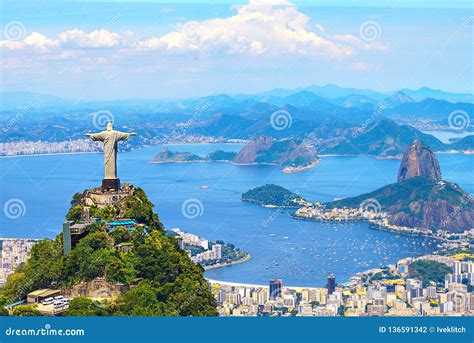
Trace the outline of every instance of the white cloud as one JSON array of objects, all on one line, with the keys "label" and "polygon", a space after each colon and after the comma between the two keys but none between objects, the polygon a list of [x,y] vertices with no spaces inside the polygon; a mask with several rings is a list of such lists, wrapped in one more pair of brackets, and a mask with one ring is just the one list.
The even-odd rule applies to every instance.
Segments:
[{"label": "white cloud", "polygon": [[41,52],[54,51],[57,47],[63,50],[72,49],[86,49],[109,48],[116,48],[121,46],[125,46],[130,35],[128,34],[121,35],[104,29],[97,30],[87,33],[78,29],[73,29],[60,33],[56,39],[49,38],[38,32],[34,32],[21,41],[14,41],[6,40],[0,41],[0,47],[9,50],[32,49]]},{"label": "white cloud", "polygon": [[44,52],[51,48],[56,47],[59,45],[57,40],[53,40],[48,38],[40,33],[34,32],[26,37],[25,37],[23,41],[14,41],[6,40],[0,41],[0,47],[9,50],[17,50],[25,48],[31,48],[40,52]]},{"label": "white cloud", "polygon": [[57,59],[77,56],[72,52],[106,49],[115,49],[122,52],[135,53],[150,51],[165,53],[187,53],[198,52],[202,54],[224,54],[273,55],[290,54],[308,56],[320,56],[338,59],[348,58],[362,50],[372,50],[385,51],[389,46],[377,41],[368,43],[350,34],[343,34],[332,36],[324,36],[325,29],[319,24],[310,25],[310,17],[298,10],[296,6],[284,0],[270,2],[250,0],[248,4],[236,7],[236,14],[228,17],[182,23],[177,25],[175,29],[161,36],[133,39],[133,34],[112,32],[106,29],[99,29],[88,33],[76,28],[61,33],[55,38],[49,38],[40,33],[35,32],[20,41],[4,40],[0,42],[0,48],[8,50],[18,50],[27,49],[43,53],[55,54]]},{"label": "white cloud", "polygon": [[121,37],[116,33],[103,29],[93,31],[87,34],[81,30],[74,29],[62,33],[59,35],[59,39],[61,46],[65,47],[82,48],[110,48],[119,46],[121,41]]},{"label": "white cloud", "polygon": [[[190,22],[178,25],[175,31],[170,32],[159,38],[153,38],[142,42],[139,46],[151,49],[165,47],[167,51],[179,52],[190,51],[257,54],[266,53],[288,53],[329,56],[339,58],[350,56],[354,50],[354,46],[319,36],[309,28],[309,17],[298,10],[294,5],[285,1],[274,2],[250,1],[249,4],[238,7],[236,15],[225,18],[219,18],[195,22]],[[320,25],[318,31],[324,31]],[[165,44],[160,46],[159,42]]]}]

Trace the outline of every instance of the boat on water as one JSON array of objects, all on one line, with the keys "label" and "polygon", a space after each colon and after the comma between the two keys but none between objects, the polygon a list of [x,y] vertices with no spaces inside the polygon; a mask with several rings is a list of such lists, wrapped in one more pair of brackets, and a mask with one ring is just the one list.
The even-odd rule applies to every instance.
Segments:
[{"label": "boat on water", "polygon": [[209,186],[207,185],[202,185],[201,184],[200,189],[209,189]]}]

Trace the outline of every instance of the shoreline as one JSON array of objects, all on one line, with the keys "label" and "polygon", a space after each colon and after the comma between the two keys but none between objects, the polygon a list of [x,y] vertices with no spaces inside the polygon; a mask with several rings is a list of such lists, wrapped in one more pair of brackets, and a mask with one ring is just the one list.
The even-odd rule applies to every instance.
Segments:
[{"label": "shoreline", "polygon": [[94,154],[103,153],[102,151],[88,151],[86,152],[62,152],[52,153],[24,154],[18,154],[12,155],[0,156],[0,159],[16,158],[21,157],[30,157],[47,156],[68,155],[90,154]]},{"label": "shoreline", "polygon": [[311,162],[309,165],[304,166],[292,167],[287,167],[283,168],[282,172],[288,174],[296,173],[315,168],[320,162],[320,160],[319,160]]},{"label": "shoreline", "polygon": [[264,204],[260,202],[254,200],[241,198],[242,203],[243,202],[246,202],[258,205],[262,207],[266,208],[275,209],[273,208],[291,209],[297,209],[301,207],[302,206],[282,206],[270,204]]},{"label": "shoreline", "polygon": [[195,163],[229,163],[232,161],[224,160],[198,160],[190,161],[192,160],[186,161],[156,161],[150,160],[149,163],[152,164],[170,164],[174,163],[178,164]]},{"label": "shoreline", "polygon": [[246,262],[252,259],[252,255],[248,253],[244,256],[244,257],[238,260],[230,262],[231,263],[221,263],[213,265],[207,266],[203,266],[203,269],[206,270],[221,268],[239,264]]},{"label": "shoreline", "polygon": [[402,228],[392,228],[373,222],[373,221],[361,218],[356,219],[336,220],[325,220],[300,216],[296,216],[294,213],[290,215],[293,219],[297,220],[310,221],[314,222],[335,224],[356,223],[367,223],[370,229],[393,233],[410,237],[421,237],[430,238],[441,241],[446,242],[453,242],[443,237],[439,237],[435,235],[424,234],[424,233],[411,232]]},{"label": "shoreline", "polygon": [[[91,154],[102,153],[102,151],[81,151],[79,152],[60,152],[46,153],[24,154],[2,155],[1,154],[0,159],[4,159],[22,157],[51,156],[62,155]],[[202,162],[213,163],[215,162],[230,163],[237,166],[254,166],[263,165],[278,166],[278,164],[270,163],[260,163],[238,164],[231,161],[221,160],[223,161],[210,161],[206,160],[204,161],[167,161],[149,162],[152,163],[193,163]],[[402,159],[397,157],[380,157],[375,155],[357,154],[318,154],[319,157],[367,157],[384,160]],[[197,145],[220,144],[243,144],[241,143],[219,143],[171,143],[151,145],[148,144],[134,148],[133,150],[137,150],[143,148],[164,145]],[[315,167],[321,160],[311,167],[306,166],[304,167],[285,167],[283,170],[284,173],[293,173],[311,169]],[[436,151],[435,154],[450,154],[473,155],[474,151],[466,150],[452,150],[450,151]],[[284,172],[285,168],[301,168],[301,170]]]}]

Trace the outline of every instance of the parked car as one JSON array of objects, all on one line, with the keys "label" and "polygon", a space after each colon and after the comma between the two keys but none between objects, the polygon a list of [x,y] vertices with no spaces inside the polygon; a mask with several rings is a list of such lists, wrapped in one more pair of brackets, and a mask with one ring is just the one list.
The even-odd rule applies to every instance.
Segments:
[{"label": "parked car", "polygon": [[54,299],[50,297],[51,298],[47,298],[42,301],[43,306],[44,305],[48,305],[53,304],[54,300]]}]

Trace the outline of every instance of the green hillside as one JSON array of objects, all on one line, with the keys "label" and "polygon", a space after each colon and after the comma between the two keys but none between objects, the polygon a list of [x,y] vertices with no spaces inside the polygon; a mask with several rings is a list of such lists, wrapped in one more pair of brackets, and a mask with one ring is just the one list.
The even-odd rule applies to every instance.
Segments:
[{"label": "green hillside", "polygon": [[[36,244],[32,249],[30,259],[8,278],[4,286],[0,288],[0,299],[3,304],[25,298],[26,294],[36,289],[54,287],[66,287],[82,282],[90,281],[98,277],[104,278],[112,283],[129,284],[133,281],[138,284],[121,294],[116,302],[99,307],[93,306],[91,299],[81,298],[74,299],[71,303],[70,315],[141,315],[200,316],[217,315],[214,299],[203,276],[203,269],[192,262],[185,251],[180,249],[176,239],[165,235],[162,225],[157,216],[152,210],[153,205],[147,198],[143,190],[137,188],[133,195],[122,200],[118,205],[101,209],[92,207],[92,215],[106,221],[116,216],[125,216],[134,220],[139,224],[146,225],[146,233],[138,226],[130,232],[121,226],[111,233],[104,231],[105,221],[91,225],[88,235],[81,239],[69,254],[63,256],[62,233],[53,240],[45,239]],[[77,219],[79,195],[72,200],[72,208],[67,215],[68,219]],[[130,252],[120,252],[115,245],[125,242],[131,243],[133,247]]]},{"label": "green hillside", "polygon": [[301,196],[286,189],[280,186],[272,184],[268,184],[263,186],[255,188],[246,192],[242,196],[243,201],[251,202],[267,206],[288,207],[295,208],[300,206],[295,202],[295,200],[303,200]]},{"label": "green hillside", "polygon": [[366,199],[375,199],[380,203],[382,210],[392,215],[390,223],[401,226],[458,231],[470,230],[474,225],[474,201],[470,196],[455,184],[443,181],[437,182],[431,179],[420,177],[416,177],[404,181],[388,185],[369,193],[328,203],[325,205],[330,208],[348,206],[346,207],[358,208]]}]

